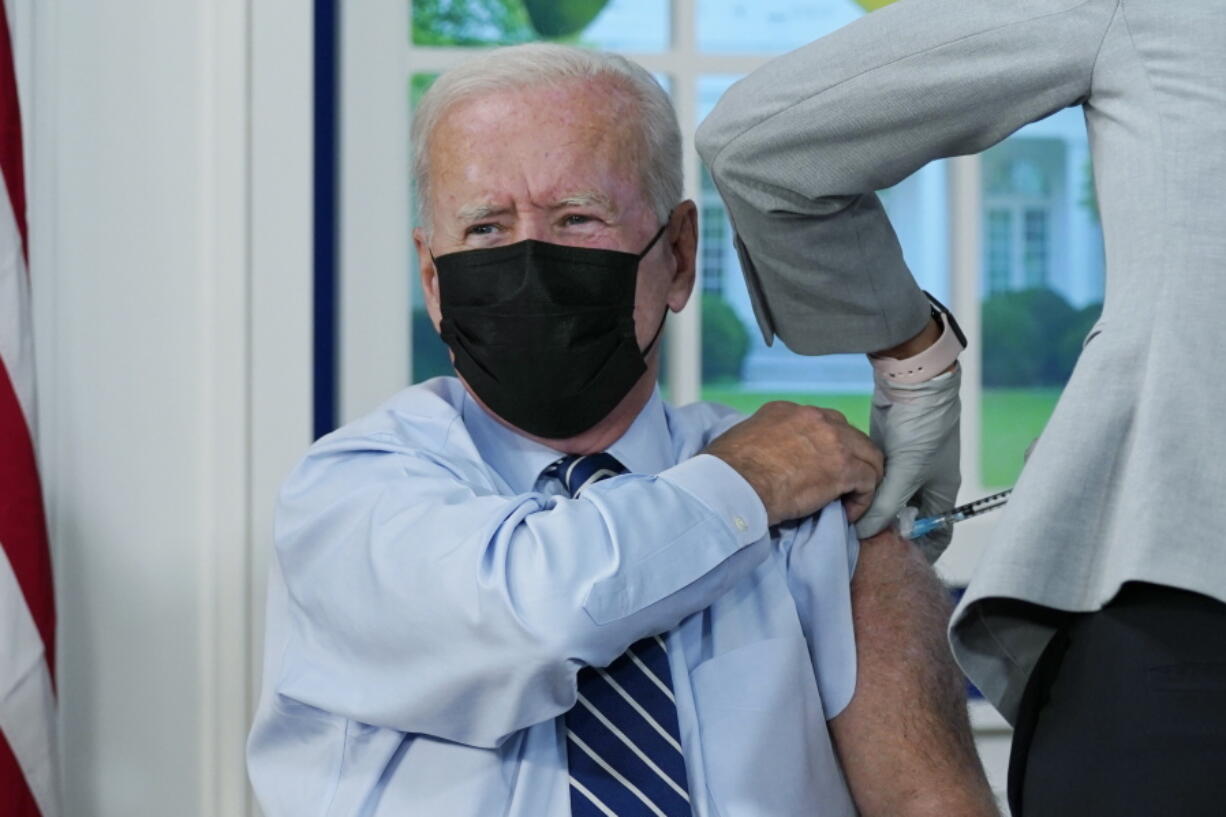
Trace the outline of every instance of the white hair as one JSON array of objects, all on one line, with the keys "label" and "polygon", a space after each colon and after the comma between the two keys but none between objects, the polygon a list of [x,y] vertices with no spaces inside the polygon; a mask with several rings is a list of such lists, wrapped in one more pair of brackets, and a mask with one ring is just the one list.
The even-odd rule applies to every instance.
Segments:
[{"label": "white hair", "polygon": [[532,87],[548,86],[575,79],[610,79],[630,95],[639,113],[634,124],[639,129],[644,150],[639,157],[644,194],[660,222],[682,200],[683,188],[680,129],[670,100],[655,78],[641,66],[619,55],[555,44],[535,43],[494,49],[442,74],[422,97],[415,112],[411,130],[413,165],[417,189],[417,221],[429,232],[429,143],[432,133],[447,111],[458,103],[486,95]]}]

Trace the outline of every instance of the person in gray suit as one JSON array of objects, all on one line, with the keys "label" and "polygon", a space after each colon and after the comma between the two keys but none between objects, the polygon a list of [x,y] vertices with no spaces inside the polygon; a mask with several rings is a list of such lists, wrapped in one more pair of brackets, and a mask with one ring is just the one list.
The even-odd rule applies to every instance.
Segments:
[{"label": "person in gray suit", "polygon": [[[1226,557],[1220,544],[1226,524],[1226,442],[1219,418],[1226,382],[1210,365],[1226,350],[1226,158],[1226,2],[1219,0],[902,0],[761,68],[729,91],[697,133],[699,148],[729,208],[747,282],[763,332],[801,353],[878,352],[877,365],[899,371],[944,330],[913,281],[875,191],[895,184],[933,159],[983,151],[1024,125],[1070,105],[1084,108],[1108,259],[1105,307],[951,624],[952,647],[965,672],[1016,728],[1009,792],[1015,815],[1221,814],[1226,793]],[[940,375],[914,385],[916,400],[878,372],[872,431],[887,453],[886,481],[861,535],[872,534],[912,497],[932,508],[931,486],[957,485],[956,374],[945,355]]]}]

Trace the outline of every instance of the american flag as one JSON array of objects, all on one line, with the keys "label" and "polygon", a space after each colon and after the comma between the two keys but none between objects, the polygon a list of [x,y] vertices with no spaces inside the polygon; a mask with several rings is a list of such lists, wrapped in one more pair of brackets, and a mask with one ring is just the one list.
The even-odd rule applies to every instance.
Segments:
[{"label": "american flag", "polygon": [[0,197],[0,812],[6,817],[59,817],[55,777],[54,609],[49,548],[34,447],[34,381],[26,209],[20,107],[7,2],[0,4],[0,169],[4,182]]}]

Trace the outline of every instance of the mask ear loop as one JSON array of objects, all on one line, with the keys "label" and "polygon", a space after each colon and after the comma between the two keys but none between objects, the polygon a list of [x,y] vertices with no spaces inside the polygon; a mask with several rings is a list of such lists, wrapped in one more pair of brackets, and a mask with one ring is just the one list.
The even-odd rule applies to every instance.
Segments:
[{"label": "mask ear loop", "polygon": [[638,260],[642,260],[651,250],[658,241],[665,231],[669,223],[667,219],[648,244],[638,255]]},{"label": "mask ear loop", "polygon": [[649,355],[662,333],[669,311],[666,304],[661,320],[655,333],[649,343],[640,353],[644,359]]},{"label": "mask ear loop", "polygon": [[[641,352],[642,357],[646,358],[650,353],[661,335],[669,312],[667,305],[666,305],[660,322],[651,340],[648,344]],[[672,211],[670,211],[669,216],[648,244],[638,256],[640,261],[647,255],[664,233],[671,220]]]}]

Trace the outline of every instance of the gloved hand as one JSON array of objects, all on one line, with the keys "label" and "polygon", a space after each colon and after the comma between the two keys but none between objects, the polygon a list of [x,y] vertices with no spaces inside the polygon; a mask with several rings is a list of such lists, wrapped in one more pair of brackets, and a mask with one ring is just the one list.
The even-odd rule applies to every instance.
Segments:
[{"label": "gloved hand", "polygon": [[[959,392],[962,371],[958,368],[921,383],[907,385],[889,382],[880,373],[876,373],[870,421],[870,437],[885,455],[885,476],[869,509],[856,525],[860,538],[867,538],[891,525],[902,508],[909,504],[918,506],[920,518],[946,512],[954,507],[961,481],[959,424],[961,407]],[[915,540],[930,563],[935,562],[948,545],[953,532],[947,529]]]}]

